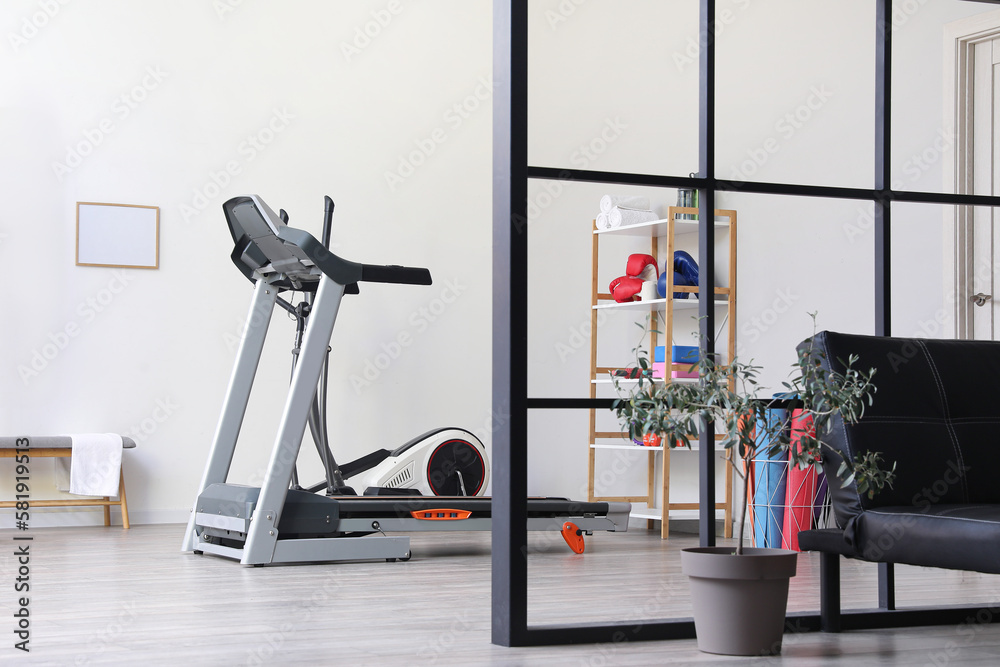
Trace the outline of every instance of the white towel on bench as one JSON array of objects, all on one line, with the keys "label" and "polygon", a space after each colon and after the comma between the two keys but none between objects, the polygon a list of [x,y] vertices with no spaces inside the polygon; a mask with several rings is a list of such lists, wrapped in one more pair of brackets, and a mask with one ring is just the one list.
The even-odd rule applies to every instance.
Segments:
[{"label": "white towel on bench", "polygon": [[118,496],[123,444],[120,434],[108,433],[106,434],[88,434],[72,435],[72,451],[70,481],[70,493],[78,495],[101,496]]}]

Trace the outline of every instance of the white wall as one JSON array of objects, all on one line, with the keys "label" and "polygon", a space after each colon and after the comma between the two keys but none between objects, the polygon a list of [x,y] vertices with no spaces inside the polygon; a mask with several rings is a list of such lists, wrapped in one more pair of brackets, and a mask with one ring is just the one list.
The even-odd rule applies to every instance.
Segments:
[{"label": "white wall", "polygon": [[[135,434],[140,446],[126,457],[134,521],[182,521],[194,497],[227,382],[251,287],[228,261],[231,243],[219,207],[230,196],[252,192],[290,213],[293,223],[319,234],[324,193],[336,199],[335,250],[351,260],[428,266],[437,280],[431,288],[365,285],[361,296],[346,300],[333,340],[332,435],[343,461],[444,423],[469,427],[489,441],[490,286],[491,4],[485,0],[235,2],[93,0],[87,3],[15,0],[0,11],[5,44],[0,50],[0,179],[5,185],[0,215],[0,256],[11,286],[0,299],[3,314],[0,428],[4,433],[123,432]],[[693,0],[536,0],[531,3],[531,163],[540,165],[684,175],[697,169],[697,2]],[[866,187],[871,180],[873,74],[870,2],[719,2],[719,176]],[[739,210],[738,319],[741,351],[768,366],[768,382],[778,384],[796,343],[811,332],[808,312],[819,311],[820,328],[872,331],[870,206],[726,193],[719,204]],[[631,189],[531,183],[531,393],[585,397],[589,360],[579,327],[589,320],[590,226],[600,194]],[[941,127],[941,24],[983,9],[970,2],[900,2],[896,46],[907,51],[921,76],[896,76],[894,168],[906,179],[908,158],[932,145]],[[145,204],[161,207],[161,269],[151,272],[73,266],[74,208],[77,200]],[[912,217],[913,233],[896,239],[895,262],[897,332],[908,334],[942,307],[939,213]],[[580,497],[586,483],[586,413],[533,415],[529,492]],[[275,317],[231,479],[250,482],[263,470],[287,381],[292,325],[281,311]],[[912,188],[935,188],[942,180],[940,159],[921,172]],[[53,522],[93,522],[94,512],[60,512]],[[51,485],[46,461],[32,471],[41,496]],[[674,202],[675,191],[648,191],[660,209]],[[305,454],[306,479],[319,475],[313,456]],[[413,340],[405,349],[392,346],[402,332]],[[0,466],[0,489],[9,488],[9,475]],[[67,324],[79,333],[63,340]]]},{"label": "white wall", "polygon": [[[324,193],[336,200],[335,251],[354,261],[428,266],[436,282],[432,287],[364,285],[362,296],[345,299],[333,339],[330,431],[342,460],[402,442],[432,426],[454,424],[488,433],[490,414],[491,15],[489,3],[456,0],[341,2],[204,2],[102,0],[61,4],[49,19],[34,0],[5,3],[0,18],[3,34],[21,34],[25,20],[45,25],[0,48],[0,144],[4,202],[0,210],[0,256],[10,281],[3,298],[0,432],[30,434],[97,431],[131,432],[140,445],[126,456],[130,508],[136,521],[185,521],[204,465],[251,294],[250,283],[231,266],[231,240],[219,205],[231,196],[258,192],[273,208],[284,207],[294,224],[320,234]],[[74,213],[77,200],[159,205],[161,218],[159,271],[74,267]],[[288,379],[293,323],[277,309],[230,479],[251,481],[265,466]],[[33,467],[37,498],[51,489],[47,460]],[[67,173],[57,174],[52,164],[66,161],[69,149],[89,153]],[[63,347],[53,347],[68,324],[80,329]],[[395,349],[399,334],[409,334],[410,346]],[[89,522],[95,513],[86,511],[67,520]],[[314,464],[304,479],[320,478]]]}]

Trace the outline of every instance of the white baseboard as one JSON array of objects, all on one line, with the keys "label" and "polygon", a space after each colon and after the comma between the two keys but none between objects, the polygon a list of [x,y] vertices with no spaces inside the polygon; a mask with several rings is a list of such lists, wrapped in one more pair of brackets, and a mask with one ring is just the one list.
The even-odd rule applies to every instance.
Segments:
[{"label": "white baseboard", "polygon": [[[94,526],[103,526],[103,507],[85,507],[71,508],[30,508],[30,528]],[[130,525],[157,524],[186,524],[190,514],[190,509],[147,510],[135,510],[130,508],[129,517]],[[15,517],[13,512],[0,513],[0,529],[15,529]],[[111,507],[111,522],[113,526],[122,526],[120,508]]]}]

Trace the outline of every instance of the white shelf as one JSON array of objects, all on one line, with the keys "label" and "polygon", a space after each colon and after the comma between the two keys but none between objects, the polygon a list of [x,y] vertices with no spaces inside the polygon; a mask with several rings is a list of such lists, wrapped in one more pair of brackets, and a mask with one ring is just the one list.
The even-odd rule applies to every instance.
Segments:
[{"label": "white shelf", "polygon": [[[630,236],[661,236],[667,234],[668,219],[662,219],[648,222],[612,228],[595,230],[593,234],[598,235],[608,234]],[[698,219],[692,220],[675,220],[674,229],[675,234],[696,233],[699,228]],[[730,223],[716,220],[714,224],[716,228],[728,228]],[[724,220],[726,220],[725,216],[715,216]]]},{"label": "white shelf", "polygon": [[[603,384],[613,385],[614,381],[610,378],[605,379],[592,379],[590,383],[598,385]],[[671,378],[671,382],[691,382],[689,383],[697,382],[700,378]],[[637,383],[639,379],[627,378],[621,377],[623,378],[617,378],[620,384],[630,384]],[[663,378],[645,378],[656,383],[661,383],[666,380]]]},{"label": "white shelf", "polygon": [[[590,449],[618,449],[642,451],[651,451],[656,452],[663,451],[664,446],[653,447],[624,443],[620,444],[589,444]],[[690,447],[679,446],[670,450],[672,452],[682,451],[689,452],[696,452],[700,449],[698,440],[693,440]],[[726,449],[716,447],[716,453],[725,454]]]},{"label": "white shelf", "polygon": [[[643,519],[662,520],[662,509],[653,507],[636,509],[633,507],[629,514],[630,518]],[[673,510],[672,514],[680,512],[697,512],[697,510]],[[716,508],[717,513],[725,511],[724,510]]]},{"label": "white shelf", "polygon": [[[666,305],[667,298],[644,301],[638,301],[619,303],[609,303],[592,306],[593,310],[613,310],[617,309],[628,310],[653,310]],[[673,306],[674,310],[698,309],[699,299],[695,298],[687,299],[673,299]],[[728,305],[728,299],[723,299],[715,298],[713,305],[716,307],[724,307]],[[726,295],[716,295],[724,297]]]},{"label": "white shelf", "polygon": [[663,451],[663,446],[653,447],[630,444],[622,443],[624,444],[611,444],[607,445],[599,444],[591,444],[589,448],[596,449],[619,449],[630,450],[653,451]]}]

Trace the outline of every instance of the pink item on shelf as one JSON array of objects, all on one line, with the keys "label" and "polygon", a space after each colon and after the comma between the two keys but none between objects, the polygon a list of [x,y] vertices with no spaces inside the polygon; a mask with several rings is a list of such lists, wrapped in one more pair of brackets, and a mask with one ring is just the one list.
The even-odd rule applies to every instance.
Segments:
[{"label": "pink item on shelf", "polygon": [[665,362],[653,362],[652,365],[652,374],[653,378],[660,379],[665,378],[666,366]]},{"label": "pink item on shelf", "polygon": [[[788,464],[786,494],[785,502],[786,508],[783,519],[781,548],[799,551],[798,532],[812,528],[817,480],[817,469],[812,467],[803,470],[794,465]],[[801,440],[804,435],[815,437],[815,433],[811,414],[795,409],[792,413],[790,447],[797,451],[801,451]]]},{"label": "pink item on shelf", "polygon": [[700,374],[696,371],[681,371],[674,370],[672,373],[672,378],[698,378]]}]

